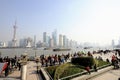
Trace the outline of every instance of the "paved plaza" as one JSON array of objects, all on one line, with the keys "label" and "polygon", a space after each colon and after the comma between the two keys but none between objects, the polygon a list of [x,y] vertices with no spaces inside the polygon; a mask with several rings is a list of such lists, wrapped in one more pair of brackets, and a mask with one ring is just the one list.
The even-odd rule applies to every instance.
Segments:
[{"label": "paved plaza", "polygon": [[[36,66],[37,66],[36,62],[30,61],[29,61],[27,65],[27,80],[42,80],[41,75],[37,74],[37,71]],[[0,80],[20,80],[20,71],[17,70],[12,73],[7,76],[9,77],[4,77],[4,75],[1,79],[0,77]]]},{"label": "paved plaza", "polygon": [[120,77],[120,69],[116,69],[118,70],[111,70],[107,72],[97,76],[91,79],[88,80],[118,80]]}]

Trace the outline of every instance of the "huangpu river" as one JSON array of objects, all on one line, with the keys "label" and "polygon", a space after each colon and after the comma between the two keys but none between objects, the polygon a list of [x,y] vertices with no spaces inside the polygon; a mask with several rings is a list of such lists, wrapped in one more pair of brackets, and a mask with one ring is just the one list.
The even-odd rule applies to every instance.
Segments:
[{"label": "huangpu river", "polygon": [[96,48],[98,49],[94,48],[90,49],[82,49],[78,48],[72,49],[69,51],[53,51],[52,49],[50,50],[45,50],[40,48],[36,49],[30,48],[8,48],[6,49],[0,49],[1,55],[2,57],[9,56],[10,57],[14,57],[15,55],[19,57],[23,54],[26,53],[29,57],[32,56],[39,56],[45,54],[43,55],[48,55],[61,54],[59,55],[64,54],[68,54],[68,53],[72,54],[79,51],[84,51],[86,54],[88,51],[92,51],[91,52],[95,50],[95,51],[100,49]]}]

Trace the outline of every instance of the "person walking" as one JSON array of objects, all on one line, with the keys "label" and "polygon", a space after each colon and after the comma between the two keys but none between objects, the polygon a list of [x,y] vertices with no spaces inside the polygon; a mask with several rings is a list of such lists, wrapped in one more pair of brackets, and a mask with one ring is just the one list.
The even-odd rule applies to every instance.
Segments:
[{"label": "person walking", "polygon": [[95,63],[94,68],[95,72],[97,72],[97,65]]},{"label": "person walking", "polygon": [[9,66],[7,66],[5,70],[5,77],[7,77],[9,73]]},{"label": "person walking", "polygon": [[88,67],[87,65],[86,69],[89,74],[91,74],[90,69],[89,65]]}]

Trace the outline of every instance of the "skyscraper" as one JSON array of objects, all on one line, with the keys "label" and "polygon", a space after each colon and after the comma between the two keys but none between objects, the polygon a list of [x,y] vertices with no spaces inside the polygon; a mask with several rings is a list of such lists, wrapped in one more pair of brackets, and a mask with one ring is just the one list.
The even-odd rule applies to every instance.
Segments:
[{"label": "skyscraper", "polygon": [[112,46],[114,49],[115,44],[114,40],[112,40]]},{"label": "skyscraper", "polygon": [[120,38],[119,36],[118,44],[120,47]]},{"label": "skyscraper", "polygon": [[54,47],[58,46],[57,45],[57,30],[56,30],[52,33],[53,43]]},{"label": "skyscraper", "polygon": [[47,33],[45,31],[43,34],[43,42],[45,45],[46,47],[47,39]]},{"label": "skyscraper", "polygon": [[69,47],[69,39],[67,37],[66,42],[66,47]]},{"label": "skyscraper", "polygon": [[63,47],[63,37],[60,33],[59,38],[59,46],[62,47]]},{"label": "skyscraper", "polygon": [[50,38],[50,42],[49,45],[50,43],[49,47],[54,47],[53,44],[53,40],[54,39]]},{"label": "skyscraper", "polygon": [[50,47],[50,36],[47,36],[46,45],[48,47]]},{"label": "skyscraper", "polygon": [[67,39],[65,35],[63,35],[63,47],[66,47],[66,39]]},{"label": "skyscraper", "polygon": [[19,42],[19,47],[25,47],[26,45],[26,39],[20,39]]},{"label": "skyscraper", "polygon": [[36,49],[36,36],[34,34],[34,46]]},{"label": "skyscraper", "polygon": [[6,47],[6,43],[4,42],[0,42],[0,47]]}]

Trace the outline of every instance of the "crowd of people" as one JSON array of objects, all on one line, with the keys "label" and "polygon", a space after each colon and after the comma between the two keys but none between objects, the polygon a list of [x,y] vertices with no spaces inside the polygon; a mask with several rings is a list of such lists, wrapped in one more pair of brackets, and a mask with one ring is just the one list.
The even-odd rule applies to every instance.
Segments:
[{"label": "crowd of people", "polygon": [[58,54],[46,56],[45,55],[41,55],[40,58],[42,66],[47,66],[45,67],[49,66],[47,65],[52,66],[57,64],[61,64],[65,62],[70,58],[70,54],[68,53],[67,55],[61,54],[63,55],[56,55]]},{"label": "crowd of people", "polygon": [[56,55],[51,55],[47,56],[43,55],[40,56],[40,61],[42,65],[43,66],[47,66],[45,67],[50,66],[52,66],[58,64],[59,65],[65,63],[63,62],[68,62],[72,59],[70,58],[74,58],[82,56],[92,56],[92,55],[89,51],[87,55],[83,53],[81,54],[80,52],[76,52],[73,54],[69,54],[71,53],[59,55],[55,54]]},{"label": "crowd of people", "polygon": [[10,58],[7,56],[3,57],[0,57],[0,63],[7,63],[7,65],[5,69],[5,77],[7,77],[10,72],[11,74],[11,72],[15,70],[13,69],[17,69],[20,70],[21,68],[20,62],[18,61],[20,61],[18,57],[16,56],[12,58]]}]

